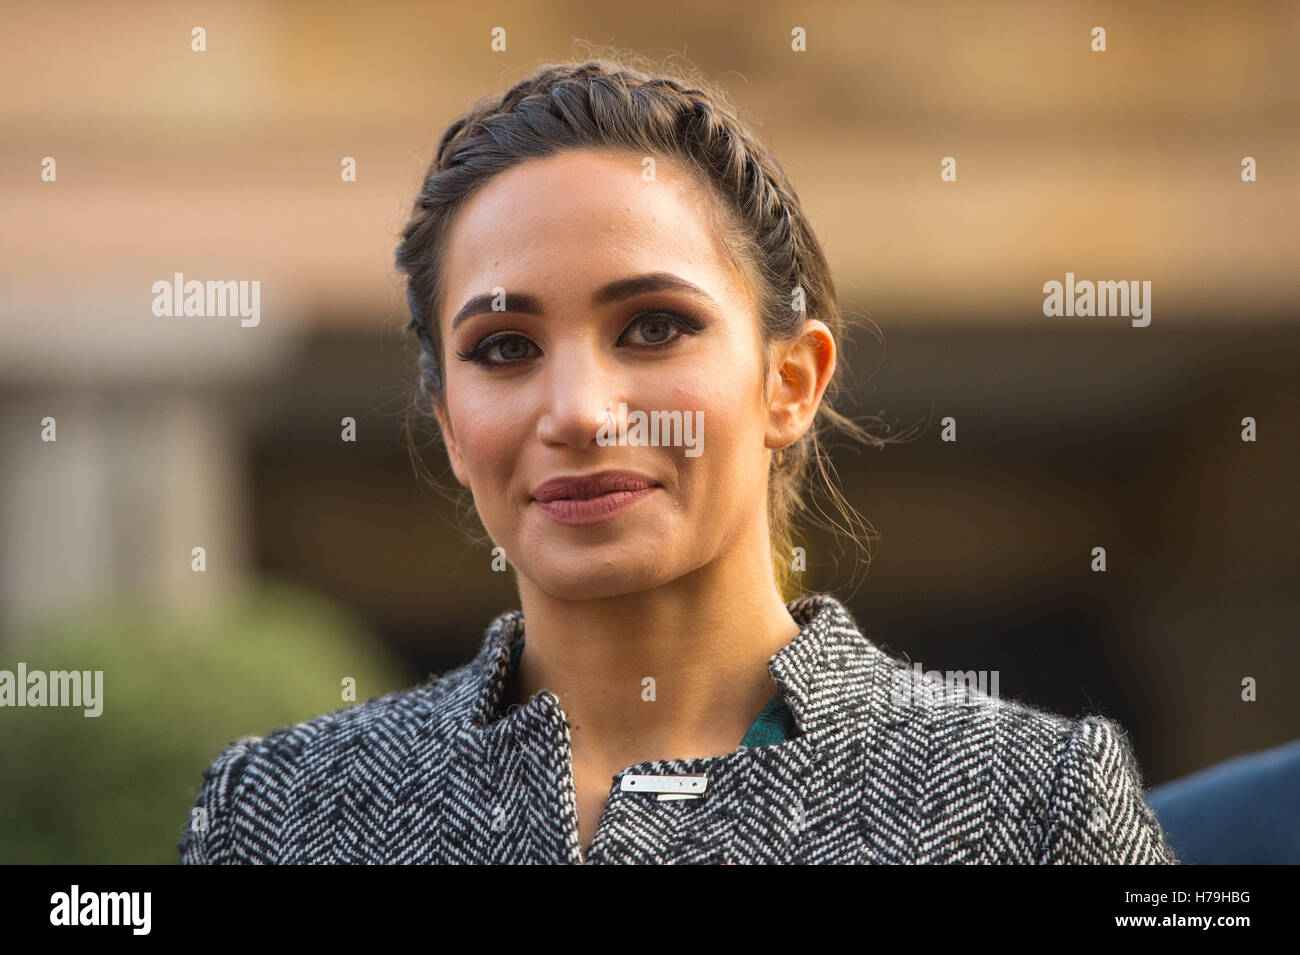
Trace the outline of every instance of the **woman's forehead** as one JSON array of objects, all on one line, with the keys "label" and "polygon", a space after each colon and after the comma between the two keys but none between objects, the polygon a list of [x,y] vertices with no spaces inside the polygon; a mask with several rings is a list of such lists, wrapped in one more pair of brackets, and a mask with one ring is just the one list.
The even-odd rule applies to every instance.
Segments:
[{"label": "woman's forehead", "polygon": [[723,296],[734,279],[729,261],[717,246],[703,191],[674,165],[658,164],[654,181],[645,181],[636,157],[580,151],[528,161],[486,182],[458,214],[448,241],[443,274],[448,312],[455,312],[463,298],[499,287],[541,294],[546,290],[522,286],[563,279],[566,287],[580,293],[585,286],[596,287],[619,275],[668,270]]}]

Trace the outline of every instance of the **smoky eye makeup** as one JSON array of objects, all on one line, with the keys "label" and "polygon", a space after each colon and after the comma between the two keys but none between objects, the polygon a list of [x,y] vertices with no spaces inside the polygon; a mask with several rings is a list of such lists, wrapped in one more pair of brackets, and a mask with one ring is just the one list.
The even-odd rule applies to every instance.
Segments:
[{"label": "smoky eye makeup", "polygon": [[[650,352],[666,350],[685,337],[699,334],[708,327],[709,322],[692,309],[675,306],[671,308],[644,309],[633,316],[625,326],[619,338],[620,343],[634,330],[663,324],[676,333],[663,341],[642,343],[624,346],[642,352]],[[465,349],[458,350],[455,355],[459,360],[475,364],[488,370],[492,370],[521,364],[532,356],[527,352],[530,348],[540,355],[540,348],[525,335],[517,332],[498,332],[487,336]],[[499,349],[500,358],[493,358],[493,352]],[[522,347],[523,353],[510,356],[510,352],[518,353]]]}]

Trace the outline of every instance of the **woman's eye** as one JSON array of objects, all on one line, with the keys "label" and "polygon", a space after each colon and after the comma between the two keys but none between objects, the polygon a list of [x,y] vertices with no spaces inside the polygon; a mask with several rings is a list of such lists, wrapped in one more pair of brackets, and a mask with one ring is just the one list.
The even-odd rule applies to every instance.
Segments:
[{"label": "woman's eye", "polygon": [[644,344],[648,346],[662,345],[672,341],[694,327],[685,320],[676,317],[670,313],[651,313],[637,318],[628,326],[628,330],[639,329]]},{"label": "woman's eye", "polygon": [[[516,363],[529,357],[529,348],[535,348],[532,342],[520,335],[507,333],[489,337],[468,349],[457,353],[457,357],[464,361],[471,362],[490,368]],[[499,358],[488,357],[495,353],[499,354]]]},{"label": "woman's eye", "polygon": [[644,338],[651,344],[656,344],[668,340],[673,330],[669,322],[659,319],[645,319],[636,323],[634,327],[641,329]]},{"label": "woman's eye", "polygon": [[501,350],[497,353],[505,360],[517,360],[526,357],[528,352],[527,343],[522,339],[515,338],[498,342],[495,347]]}]

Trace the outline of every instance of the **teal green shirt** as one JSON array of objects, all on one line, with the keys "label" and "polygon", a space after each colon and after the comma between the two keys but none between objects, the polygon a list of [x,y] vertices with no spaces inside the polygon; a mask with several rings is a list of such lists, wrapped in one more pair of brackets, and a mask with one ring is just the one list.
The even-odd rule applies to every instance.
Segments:
[{"label": "teal green shirt", "polygon": [[[740,746],[754,748],[777,743],[796,736],[798,732],[793,715],[779,690],[758,715],[741,741]],[[518,696],[515,679],[519,659],[524,645],[522,640],[512,653],[510,676],[506,699],[516,700]]]},{"label": "teal green shirt", "polygon": [[741,742],[741,746],[753,748],[777,743],[796,736],[798,732],[793,715],[780,692],[777,692],[759,714]]}]

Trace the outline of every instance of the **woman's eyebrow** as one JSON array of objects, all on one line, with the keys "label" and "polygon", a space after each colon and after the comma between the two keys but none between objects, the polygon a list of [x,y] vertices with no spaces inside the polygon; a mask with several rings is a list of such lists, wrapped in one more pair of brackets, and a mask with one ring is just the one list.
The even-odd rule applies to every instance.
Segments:
[{"label": "woman's eyebrow", "polygon": [[[601,287],[593,294],[591,302],[593,307],[610,304],[628,298],[643,294],[662,291],[678,291],[700,297],[716,307],[717,303],[706,291],[671,272],[654,272],[616,280]],[[502,311],[538,315],[544,312],[540,298],[527,292],[507,293],[507,308],[501,311],[491,308],[497,296],[490,293],[478,294],[467,300],[457,312],[451,323],[452,332],[462,322],[473,315]]]}]

